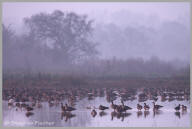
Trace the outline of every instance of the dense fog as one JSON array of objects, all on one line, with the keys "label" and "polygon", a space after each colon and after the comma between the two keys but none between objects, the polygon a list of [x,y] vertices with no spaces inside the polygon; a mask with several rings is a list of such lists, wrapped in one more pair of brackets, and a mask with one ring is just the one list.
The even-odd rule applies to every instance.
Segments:
[{"label": "dense fog", "polygon": [[[91,76],[97,77],[104,76],[114,76],[119,77],[126,76],[165,77],[175,75],[189,75],[190,53],[190,23],[187,14],[189,14],[188,10],[188,5],[181,4],[182,8],[177,7],[183,14],[178,14],[178,18],[168,19],[164,18],[159,14],[155,14],[145,15],[146,12],[140,13],[129,10],[129,7],[122,9],[120,7],[115,9],[110,13],[98,11],[89,11],[90,7],[80,13],[76,10],[71,9],[66,10],[61,7],[53,7],[48,11],[38,11],[38,6],[36,11],[29,13],[19,13],[23,16],[14,17],[16,21],[11,20],[11,13],[7,10],[12,5],[7,3],[3,5],[3,26],[3,69],[4,73],[54,73]],[[168,10],[167,17],[176,16],[177,12]],[[168,4],[157,7],[160,10],[166,9]],[[22,22],[17,22],[20,17]],[[134,10],[141,10],[139,7]],[[186,17],[182,15],[186,12]],[[184,6],[186,9],[181,10]]]}]

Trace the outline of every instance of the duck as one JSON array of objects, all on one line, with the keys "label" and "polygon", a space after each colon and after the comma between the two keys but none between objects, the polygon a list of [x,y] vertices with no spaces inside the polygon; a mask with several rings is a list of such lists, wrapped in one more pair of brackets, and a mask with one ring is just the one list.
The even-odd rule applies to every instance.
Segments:
[{"label": "duck", "polygon": [[156,105],[154,101],[153,103],[153,107],[154,105],[153,110],[158,110],[164,106],[158,105]]},{"label": "duck", "polygon": [[140,112],[141,111],[143,107],[141,106],[143,105],[137,104],[137,108]]},{"label": "duck", "polygon": [[182,111],[187,111],[187,106],[181,105],[182,107]]},{"label": "duck", "polygon": [[150,109],[149,105],[148,105],[145,103],[144,102],[144,107],[145,111]]},{"label": "duck", "polygon": [[180,106],[180,104],[174,108],[176,109],[174,110],[179,111],[180,109],[181,104]]},{"label": "duck", "polygon": [[103,111],[107,109],[108,109],[110,108],[102,105],[100,105],[99,108],[99,110],[103,110]]}]

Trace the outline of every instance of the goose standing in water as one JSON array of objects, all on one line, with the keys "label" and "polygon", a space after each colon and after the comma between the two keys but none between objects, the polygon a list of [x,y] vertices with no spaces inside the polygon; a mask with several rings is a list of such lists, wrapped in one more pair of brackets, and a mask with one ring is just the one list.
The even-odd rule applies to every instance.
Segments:
[{"label": "goose standing in water", "polygon": [[153,110],[158,110],[164,106],[158,105],[156,105],[154,101],[153,103]]},{"label": "goose standing in water", "polygon": [[108,109],[110,108],[102,105],[100,105],[99,108],[99,110],[103,110],[103,111],[107,109]]},{"label": "goose standing in water", "polygon": [[91,112],[91,114],[94,118],[97,114],[97,113],[95,109],[94,108]]},{"label": "goose standing in water", "polygon": [[174,108],[176,109],[174,110],[179,111],[180,109],[181,104],[180,106],[180,104]]},{"label": "goose standing in water", "polygon": [[112,102],[111,106],[112,110],[113,108],[115,112],[116,108],[117,110],[118,105],[114,104],[112,100],[111,104]]},{"label": "goose standing in water", "polygon": [[181,105],[182,107],[182,111],[187,111],[187,106]]},{"label": "goose standing in water", "polygon": [[150,109],[149,105],[148,105],[145,103],[144,102],[144,107],[145,111]]},{"label": "goose standing in water", "polygon": [[141,111],[143,107],[141,106],[143,105],[137,104],[137,108],[140,112]]},{"label": "goose standing in water", "polygon": [[124,104],[123,100],[121,100],[123,112],[124,110],[126,113],[126,110],[131,110],[132,108],[128,106],[124,105]]},{"label": "goose standing in water", "polygon": [[28,112],[34,110],[32,107],[28,106],[24,108],[28,111]]},{"label": "goose standing in water", "polygon": [[61,108],[62,112],[63,112],[67,111],[65,109],[65,105],[64,107],[63,103],[61,103]]},{"label": "goose standing in water", "polygon": [[65,105],[65,110],[71,112],[69,111],[73,111],[77,109],[72,107],[71,107],[66,104]]},{"label": "goose standing in water", "polygon": [[13,106],[14,100],[13,99],[9,99],[8,102],[8,106]]}]

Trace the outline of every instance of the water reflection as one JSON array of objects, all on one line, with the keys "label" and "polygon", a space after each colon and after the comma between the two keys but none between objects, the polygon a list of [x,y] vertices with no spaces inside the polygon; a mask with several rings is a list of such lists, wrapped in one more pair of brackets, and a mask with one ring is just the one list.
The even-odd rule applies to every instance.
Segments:
[{"label": "water reflection", "polygon": [[99,112],[100,117],[106,116],[108,114],[104,111],[100,111],[102,112]]},{"label": "water reflection", "polygon": [[175,114],[180,120],[181,117],[180,112],[176,111],[178,112],[175,112]]},{"label": "water reflection", "polygon": [[34,115],[34,113],[29,111],[27,113],[26,111],[26,115],[25,113],[26,117],[30,117],[30,116]]},{"label": "water reflection", "polygon": [[156,115],[160,115],[164,112],[161,110],[153,110],[153,117],[158,116]]},{"label": "water reflection", "polygon": [[111,113],[111,121],[113,121],[114,117],[118,119],[122,118],[121,119],[121,121],[125,121],[124,120],[125,117],[129,117],[132,113],[126,113],[128,112],[123,113],[119,113],[114,111],[112,112]]},{"label": "water reflection", "polygon": [[149,111],[144,111],[144,116],[145,118],[151,113]]},{"label": "water reflection", "polygon": [[62,119],[63,121],[64,117],[66,122],[70,119],[74,117],[76,117],[76,115],[71,113],[72,112],[62,112],[61,115],[61,121]]},{"label": "water reflection", "polygon": [[141,111],[137,111],[137,116],[138,118],[142,116],[143,112]]}]

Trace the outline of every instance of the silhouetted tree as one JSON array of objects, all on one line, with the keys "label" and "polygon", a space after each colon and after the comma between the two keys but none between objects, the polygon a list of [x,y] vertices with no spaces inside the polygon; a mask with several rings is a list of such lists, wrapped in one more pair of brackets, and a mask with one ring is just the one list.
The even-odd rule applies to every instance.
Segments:
[{"label": "silhouetted tree", "polygon": [[78,15],[72,12],[68,13],[64,13],[61,11],[57,10],[50,14],[44,13],[42,13],[34,15],[29,18],[25,18],[24,21],[27,26],[29,29],[29,34],[34,35],[35,39],[40,40],[51,47],[52,49],[55,61],[63,61],[66,63],[71,63],[78,60],[78,59],[88,57],[96,54],[97,52],[95,48],[96,44],[97,43],[93,43],[90,39],[92,32],[93,28],[92,27],[92,20],[87,20],[87,16],[82,15]]}]

